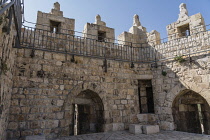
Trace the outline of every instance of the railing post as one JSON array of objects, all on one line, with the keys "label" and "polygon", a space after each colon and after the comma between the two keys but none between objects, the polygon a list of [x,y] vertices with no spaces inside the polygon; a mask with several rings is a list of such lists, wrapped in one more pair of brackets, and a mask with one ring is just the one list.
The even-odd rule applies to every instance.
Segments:
[{"label": "railing post", "polygon": [[107,65],[106,52],[106,41],[103,43],[105,43],[104,48],[104,63],[103,68],[104,66],[104,72],[107,72]]},{"label": "railing post", "polygon": [[133,57],[133,52],[132,54],[133,50],[132,41],[131,43],[131,63],[130,68],[134,68]]}]

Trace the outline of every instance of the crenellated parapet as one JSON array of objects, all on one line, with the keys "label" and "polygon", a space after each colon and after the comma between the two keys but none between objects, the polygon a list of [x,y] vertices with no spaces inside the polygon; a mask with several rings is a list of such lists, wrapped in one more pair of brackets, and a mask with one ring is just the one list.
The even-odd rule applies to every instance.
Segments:
[{"label": "crenellated parapet", "polygon": [[158,31],[154,30],[150,31],[152,32],[147,33],[147,40],[149,45],[152,46],[158,45],[161,44],[161,40],[160,33]]},{"label": "crenellated parapet", "polygon": [[154,30],[149,33],[148,33],[146,28],[140,24],[139,16],[135,14],[133,18],[133,25],[129,30],[129,32],[124,32],[118,36],[119,43],[122,44],[127,45],[131,45],[135,47],[142,47],[142,45],[144,45],[148,43],[151,44],[159,44],[160,42],[160,34],[156,31]]},{"label": "crenellated parapet", "polygon": [[84,27],[83,33],[83,37],[90,39],[92,39],[96,40],[100,42],[107,42],[114,43],[115,37],[115,32],[113,28],[107,27],[105,22],[101,20],[101,16],[100,15],[96,15],[95,20],[95,22],[93,23],[86,23]]},{"label": "crenellated parapet", "polygon": [[59,33],[74,34],[75,26],[75,19],[72,19],[63,17],[63,11],[60,10],[60,5],[57,1],[55,4],[54,2],[54,6],[50,13],[46,13],[39,11],[38,10],[37,19],[36,28],[38,29],[50,31],[53,33]]},{"label": "crenellated parapet", "polygon": [[202,17],[201,13],[196,14],[191,16],[188,16],[188,11],[186,6],[187,5],[183,3],[179,5],[180,13],[177,21],[168,25],[167,28],[168,37],[168,41],[182,37],[186,37],[191,35],[195,33],[201,32],[202,31],[206,31],[204,18]]}]

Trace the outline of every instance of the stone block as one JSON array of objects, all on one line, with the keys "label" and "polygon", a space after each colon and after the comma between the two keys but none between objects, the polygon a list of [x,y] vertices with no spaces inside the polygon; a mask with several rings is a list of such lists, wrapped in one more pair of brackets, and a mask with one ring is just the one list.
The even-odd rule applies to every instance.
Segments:
[{"label": "stone block", "polygon": [[144,135],[145,134],[152,134],[159,133],[160,132],[159,125],[146,125],[142,126],[142,127]]},{"label": "stone block", "polygon": [[160,126],[161,130],[174,130],[175,128],[174,123],[165,121],[161,121]]},{"label": "stone block", "polygon": [[16,122],[10,122],[8,126],[8,129],[12,130],[16,130],[18,127],[18,123]]},{"label": "stone block", "polygon": [[46,136],[37,136],[33,135],[35,136],[26,136],[25,140],[46,140],[45,137]]},{"label": "stone block", "polygon": [[104,132],[111,131],[113,130],[113,125],[111,124],[104,124]]},{"label": "stone block", "polygon": [[136,124],[130,124],[129,127],[129,132],[135,134],[142,134],[142,125]]},{"label": "stone block", "polygon": [[124,123],[113,123],[113,131],[117,131],[124,130]]},{"label": "stone block", "polygon": [[140,123],[147,122],[145,123],[150,123],[150,124],[155,122],[156,121],[156,117],[155,114],[138,114],[137,117]]},{"label": "stone block", "polygon": [[121,100],[121,104],[127,104],[127,100]]},{"label": "stone block", "polygon": [[63,106],[64,102],[64,100],[57,100],[57,106]]}]

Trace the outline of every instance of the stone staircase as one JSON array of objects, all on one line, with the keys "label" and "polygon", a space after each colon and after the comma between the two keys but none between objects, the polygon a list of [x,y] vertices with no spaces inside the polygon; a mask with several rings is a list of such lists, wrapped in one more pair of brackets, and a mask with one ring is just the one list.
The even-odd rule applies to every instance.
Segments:
[{"label": "stone staircase", "polygon": [[160,132],[159,125],[157,125],[156,117],[155,114],[138,114],[137,117],[139,121],[139,124],[130,124],[129,127],[129,132],[135,134],[151,134],[158,133]]}]

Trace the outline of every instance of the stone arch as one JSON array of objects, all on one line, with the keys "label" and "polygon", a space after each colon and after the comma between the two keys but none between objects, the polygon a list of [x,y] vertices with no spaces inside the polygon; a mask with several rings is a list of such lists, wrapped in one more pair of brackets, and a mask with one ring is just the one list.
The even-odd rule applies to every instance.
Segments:
[{"label": "stone arch", "polygon": [[174,87],[167,93],[170,93],[166,95],[166,99],[171,102],[167,105],[170,107],[172,107],[173,103],[173,102],[177,96],[190,90],[191,90],[197,93],[201,96],[207,101],[208,105],[210,105],[210,89],[203,89],[198,86],[199,85],[193,82],[188,83],[186,82],[181,81],[181,82]]},{"label": "stone arch", "polygon": [[208,103],[205,98],[200,95],[200,94],[195,92],[191,90],[184,90],[180,92],[175,98],[172,105],[172,112],[174,120],[175,128],[176,130],[181,131],[195,133],[202,133],[209,134],[210,130],[209,123],[210,125],[210,107]]},{"label": "stone arch", "polygon": [[[73,135],[75,130],[74,129],[74,105],[78,103],[80,99],[77,98],[85,98],[90,99],[96,108],[96,117],[97,115],[99,119],[100,118],[95,125],[96,131],[92,131],[95,133],[98,132],[102,132],[104,131],[104,127],[106,120],[105,116],[107,116],[106,113],[110,113],[107,110],[107,105],[105,102],[106,98],[105,93],[105,91],[101,89],[101,86],[100,86],[95,83],[88,82],[90,83],[80,82],[82,83],[78,83],[69,93],[66,99],[64,105],[64,109],[66,113],[67,111],[69,122],[68,120],[69,131],[70,135]],[[103,124],[99,126],[98,123],[99,123]]]},{"label": "stone arch", "polygon": [[87,89],[79,93],[79,94],[74,100],[73,104],[76,104],[78,112],[77,111],[78,121],[78,129],[77,127],[78,134],[94,133],[99,132],[103,132],[104,119],[103,115],[104,111],[103,103],[101,99],[98,95],[98,94],[94,92],[91,90]]},{"label": "stone arch", "polygon": [[168,92],[166,94],[163,106],[165,107],[161,108],[163,113],[165,113],[164,110],[165,109],[167,109],[167,113],[170,117],[170,121],[166,122],[165,121],[161,121],[160,124],[161,128],[165,130],[174,130],[175,128],[174,118],[172,114],[172,112],[173,102],[174,102],[176,97],[187,92],[188,91],[193,91],[197,93],[201,96],[207,101],[208,105],[210,105],[210,89],[205,89],[200,87],[194,82],[189,82],[185,81],[187,80],[183,81],[182,80],[178,83]]}]

